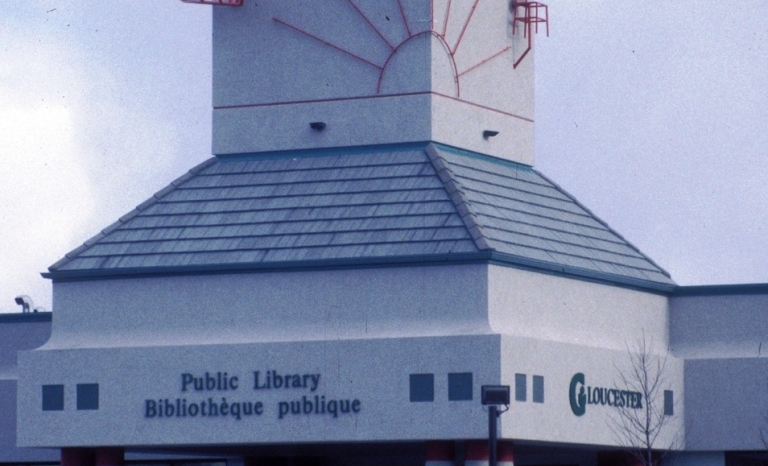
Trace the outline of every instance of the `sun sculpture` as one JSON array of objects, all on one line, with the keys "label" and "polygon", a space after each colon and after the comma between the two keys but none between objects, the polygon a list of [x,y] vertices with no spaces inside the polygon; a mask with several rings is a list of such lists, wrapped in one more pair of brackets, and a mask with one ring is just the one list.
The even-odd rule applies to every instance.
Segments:
[{"label": "sun sculpture", "polygon": [[[375,90],[377,94],[389,94],[386,84],[387,79],[397,65],[399,56],[408,54],[417,39],[431,38],[439,43],[444,52],[444,68],[452,74],[453,89],[447,94],[457,98],[461,96],[461,78],[505,54],[515,54],[515,48],[511,43],[488,51],[479,56],[476,49],[462,54],[462,44],[465,37],[488,26],[476,19],[475,13],[482,3],[494,3],[493,0],[428,0],[421,2],[402,0],[334,0],[329,2],[323,2],[322,8],[346,7],[355,13],[359,21],[367,25],[369,34],[383,45],[386,53],[375,47],[362,49],[339,39],[338,32],[348,26],[349,22],[339,21],[337,31],[329,31],[327,27],[314,29],[311,22],[302,24],[277,13],[272,17],[274,21],[304,36],[350,57],[375,69],[378,74]],[[546,23],[548,35],[547,6],[540,2],[529,2],[510,0],[508,9],[510,14],[508,21],[510,35],[515,35],[520,28],[529,46],[514,58],[515,69],[531,49],[532,25],[537,33],[539,23]],[[183,2],[227,6],[242,6],[245,0],[182,0]],[[357,44],[363,43],[370,44],[370,39],[358,37]],[[428,18],[425,17],[425,5],[428,6]]]},{"label": "sun sculpture", "polygon": [[[336,0],[340,2],[349,4],[365,23],[370,27],[370,31],[385,45],[389,53],[385,55],[353,51],[343,43],[334,43],[333,39],[324,37],[323,32],[312,32],[277,16],[273,20],[295,31],[377,69],[379,73],[376,89],[377,93],[383,93],[383,84],[388,71],[400,53],[407,53],[410,44],[419,38],[431,37],[438,41],[444,51],[455,84],[452,95],[459,98],[461,94],[460,79],[465,75],[512,50],[512,45],[508,45],[479,58],[462,59],[461,48],[463,38],[473,28],[482,28],[482,24],[472,23],[474,14],[481,0],[474,0],[469,9],[451,0],[432,0],[429,5],[429,21],[419,18],[416,9],[406,9],[401,0],[390,1],[390,13],[385,15],[368,13],[363,3],[359,5],[352,0]],[[458,63],[465,63],[462,68]]]}]

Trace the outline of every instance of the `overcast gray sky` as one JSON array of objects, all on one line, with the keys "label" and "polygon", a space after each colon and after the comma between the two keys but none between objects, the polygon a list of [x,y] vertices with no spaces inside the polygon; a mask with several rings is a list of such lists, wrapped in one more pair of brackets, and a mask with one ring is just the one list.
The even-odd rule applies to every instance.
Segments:
[{"label": "overcast gray sky", "polygon": [[[537,168],[559,184],[673,275],[679,285],[768,282],[768,186],[768,1],[744,0],[730,4],[708,0],[681,0],[666,3],[631,0],[550,0],[551,36],[538,35],[535,48],[537,73]],[[48,266],[210,155],[210,6],[189,5],[176,0],[25,0],[4,3],[0,28],[0,312],[15,311],[14,296],[29,293],[38,305],[51,309],[51,286],[40,275]]]}]

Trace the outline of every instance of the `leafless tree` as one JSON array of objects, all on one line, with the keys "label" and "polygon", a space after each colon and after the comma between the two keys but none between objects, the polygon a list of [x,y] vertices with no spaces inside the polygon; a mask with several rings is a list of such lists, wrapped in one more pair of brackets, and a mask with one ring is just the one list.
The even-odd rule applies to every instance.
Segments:
[{"label": "leafless tree", "polygon": [[679,440],[679,435],[671,435],[672,440],[669,444],[659,445],[660,435],[669,428],[671,417],[665,414],[664,390],[670,388],[666,377],[667,355],[661,356],[653,352],[652,344],[643,336],[634,347],[627,347],[628,362],[626,366],[616,366],[618,381],[625,390],[641,394],[641,403],[637,404],[626,403],[613,411],[608,422],[617,442],[631,452],[634,457],[645,466],[657,466],[664,452],[671,450]]}]

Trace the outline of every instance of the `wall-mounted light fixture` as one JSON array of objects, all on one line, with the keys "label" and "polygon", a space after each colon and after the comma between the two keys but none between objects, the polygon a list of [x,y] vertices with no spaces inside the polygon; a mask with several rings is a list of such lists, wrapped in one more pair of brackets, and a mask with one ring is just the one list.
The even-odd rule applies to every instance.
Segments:
[{"label": "wall-mounted light fixture", "polygon": [[314,130],[319,132],[323,131],[326,127],[326,123],[318,121],[319,122],[312,122],[310,123],[310,127]]},{"label": "wall-mounted light fixture", "polygon": [[488,130],[484,130],[482,134],[484,139],[488,139],[491,137],[497,136],[499,133],[498,131]]}]

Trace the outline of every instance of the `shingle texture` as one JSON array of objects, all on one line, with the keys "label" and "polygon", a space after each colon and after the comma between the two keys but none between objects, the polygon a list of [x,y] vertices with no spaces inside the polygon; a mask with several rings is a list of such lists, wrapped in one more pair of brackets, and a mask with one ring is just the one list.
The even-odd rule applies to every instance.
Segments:
[{"label": "shingle texture", "polygon": [[313,151],[289,155],[224,157],[211,159],[182,177],[49,268],[51,277],[90,276],[200,270],[313,265],[358,262],[451,260],[493,256],[504,263],[642,286],[661,287],[674,285],[667,274],[548,179],[531,168],[435,145],[422,145],[349,151]]},{"label": "shingle texture", "polygon": [[621,277],[626,280],[671,285],[675,285],[667,273],[558,186],[536,171],[524,166],[438,149],[437,156],[444,161],[472,211],[476,222],[480,225],[490,248],[499,253],[510,256],[509,260],[556,270],[576,272],[585,275]]}]

